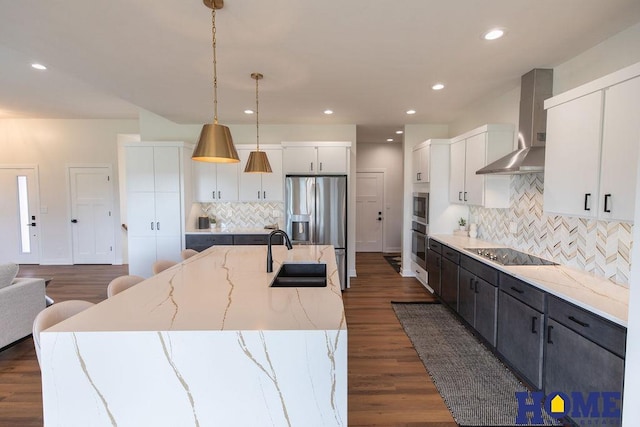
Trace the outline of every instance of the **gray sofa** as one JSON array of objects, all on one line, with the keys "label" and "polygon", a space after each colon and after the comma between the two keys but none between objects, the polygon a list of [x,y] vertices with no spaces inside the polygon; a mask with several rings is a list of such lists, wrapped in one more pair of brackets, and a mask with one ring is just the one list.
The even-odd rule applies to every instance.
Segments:
[{"label": "gray sofa", "polygon": [[34,320],[37,314],[45,308],[45,281],[41,278],[14,278],[10,285],[0,288],[0,349],[14,342],[31,334]]}]

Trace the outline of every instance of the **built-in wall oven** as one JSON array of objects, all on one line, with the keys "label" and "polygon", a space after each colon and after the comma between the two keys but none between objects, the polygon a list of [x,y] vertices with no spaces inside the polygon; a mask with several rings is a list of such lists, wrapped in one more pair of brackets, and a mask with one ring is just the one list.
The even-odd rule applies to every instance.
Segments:
[{"label": "built-in wall oven", "polygon": [[429,222],[428,218],[429,216],[429,193],[419,193],[415,192],[413,195],[412,220],[428,226]]},{"label": "built-in wall oven", "polygon": [[413,261],[417,264],[424,269],[426,269],[427,246],[427,242],[428,226],[416,221],[412,221],[412,251],[411,256]]}]

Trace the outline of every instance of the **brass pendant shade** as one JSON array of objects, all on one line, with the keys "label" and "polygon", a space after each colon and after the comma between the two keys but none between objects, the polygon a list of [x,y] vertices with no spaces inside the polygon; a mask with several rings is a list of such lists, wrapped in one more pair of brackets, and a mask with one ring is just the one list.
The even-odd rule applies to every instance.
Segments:
[{"label": "brass pendant shade", "polygon": [[233,142],[229,127],[215,123],[213,124],[205,124],[202,129],[198,143],[192,155],[192,160],[207,162],[230,163],[235,163],[239,162],[239,156]]},{"label": "brass pendant shade", "polygon": [[251,78],[256,80],[256,112],[255,110],[256,118],[256,151],[251,151],[244,170],[245,173],[271,173],[272,171],[266,152],[260,151],[259,144],[259,112],[258,81],[263,78],[263,75],[259,73],[252,73]]},{"label": "brass pendant shade", "polygon": [[268,158],[266,153],[262,151],[254,151],[250,152],[244,172],[249,173],[271,173],[272,171]]},{"label": "brass pendant shade", "polygon": [[202,129],[197,145],[192,155],[192,160],[205,162],[228,163],[236,163],[240,161],[238,154],[233,142],[229,128],[226,126],[218,124],[217,111],[217,89],[216,28],[215,23],[216,9],[221,9],[223,6],[223,0],[203,0],[203,4],[212,9],[212,39],[213,61],[213,87],[214,109],[214,119],[212,124],[205,124]]}]

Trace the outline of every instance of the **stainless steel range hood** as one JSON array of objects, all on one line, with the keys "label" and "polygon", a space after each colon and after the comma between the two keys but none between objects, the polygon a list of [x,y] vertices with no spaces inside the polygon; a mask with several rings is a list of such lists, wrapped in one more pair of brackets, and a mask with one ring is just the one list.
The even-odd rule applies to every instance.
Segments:
[{"label": "stainless steel range hood", "polygon": [[484,167],[476,172],[476,174],[519,174],[544,172],[546,130],[546,112],[544,108],[544,100],[552,96],[553,76],[553,69],[535,69],[522,76],[519,118],[518,149]]}]

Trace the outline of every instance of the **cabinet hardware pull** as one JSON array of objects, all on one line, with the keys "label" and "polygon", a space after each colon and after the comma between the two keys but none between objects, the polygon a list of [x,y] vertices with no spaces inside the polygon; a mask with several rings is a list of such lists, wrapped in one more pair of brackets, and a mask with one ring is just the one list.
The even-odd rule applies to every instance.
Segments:
[{"label": "cabinet hardware pull", "polygon": [[552,340],[551,339],[551,331],[553,330],[553,326],[549,325],[547,328],[547,343],[550,344],[554,344]]},{"label": "cabinet hardware pull", "polygon": [[579,320],[572,316],[568,316],[568,319],[578,324],[583,327],[589,327],[589,324],[585,322],[583,322]]},{"label": "cabinet hardware pull", "polygon": [[470,290],[473,290],[474,288],[473,278],[470,278],[469,281],[470,286]]},{"label": "cabinet hardware pull", "polygon": [[522,294],[525,292],[519,289],[514,286],[511,286],[511,288],[509,288],[516,292],[520,294]]},{"label": "cabinet hardware pull", "polygon": [[537,334],[536,325],[538,318],[539,317],[533,316],[532,319],[531,332],[535,334]]},{"label": "cabinet hardware pull", "polygon": [[266,199],[266,191],[263,191],[263,199]]},{"label": "cabinet hardware pull", "polygon": [[465,190],[464,195],[464,201],[467,201],[467,193]]},{"label": "cabinet hardware pull", "polygon": [[475,282],[474,290],[477,295],[479,293],[478,286],[479,283],[478,280],[473,281]]},{"label": "cabinet hardware pull", "polygon": [[313,162],[311,162],[310,165],[310,171],[311,171],[315,170],[313,168]]},{"label": "cabinet hardware pull", "polygon": [[605,194],[604,197],[604,212],[606,213],[610,213],[611,211],[608,206],[609,199],[611,198],[611,194]]},{"label": "cabinet hardware pull", "polygon": [[160,223],[158,222],[156,222],[156,228],[159,232],[160,228]]},{"label": "cabinet hardware pull", "polygon": [[323,163],[321,162],[319,162],[319,170],[322,171],[323,167]]},{"label": "cabinet hardware pull", "polygon": [[154,222],[149,223],[152,224],[150,226],[151,230],[154,230]]},{"label": "cabinet hardware pull", "polygon": [[460,190],[459,194],[459,198],[458,196],[459,201],[462,201],[462,193]]},{"label": "cabinet hardware pull", "polygon": [[258,193],[258,199],[260,199],[260,191],[256,192]]},{"label": "cabinet hardware pull", "polygon": [[586,211],[590,211],[590,207],[588,207],[589,198],[591,197],[591,193],[585,193],[584,202],[584,210]]},{"label": "cabinet hardware pull", "polygon": [[216,199],[216,196],[215,191],[212,191],[212,199]]},{"label": "cabinet hardware pull", "polygon": [[221,199],[221,191],[218,191],[218,199]]}]

